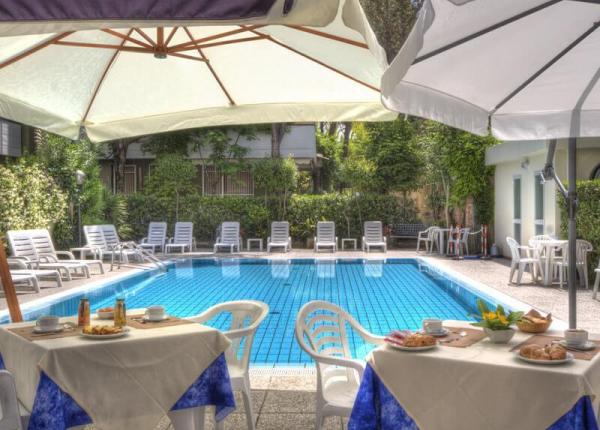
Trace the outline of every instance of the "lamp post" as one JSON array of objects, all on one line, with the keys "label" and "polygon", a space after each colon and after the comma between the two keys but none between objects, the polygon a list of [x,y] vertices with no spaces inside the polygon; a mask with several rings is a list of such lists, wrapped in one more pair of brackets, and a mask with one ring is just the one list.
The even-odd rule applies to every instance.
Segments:
[{"label": "lamp post", "polygon": [[82,234],[81,211],[81,197],[83,184],[85,179],[86,175],[83,171],[77,170],[75,173],[76,182],[77,186],[77,218],[78,240],[78,246],[81,247],[82,245]]}]

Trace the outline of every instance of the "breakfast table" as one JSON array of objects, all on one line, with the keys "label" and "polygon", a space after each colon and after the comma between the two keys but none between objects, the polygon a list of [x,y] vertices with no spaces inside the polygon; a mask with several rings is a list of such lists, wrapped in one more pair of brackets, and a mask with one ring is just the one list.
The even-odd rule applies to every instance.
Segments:
[{"label": "breakfast table", "polygon": [[[494,344],[486,338],[467,346],[442,343],[427,352],[410,352],[398,351],[387,345],[374,349],[367,359],[367,364],[354,405],[348,426],[349,430],[467,430],[471,429],[584,430],[598,430],[598,424],[593,405],[600,393],[600,360],[596,354],[588,353],[587,359],[575,359],[568,363],[557,365],[530,364],[519,359],[515,348],[524,342],[530,342],[533,335],[518,331],[508,344]],[[456,329],[470,327],[466,321],[445,321],[444,326]],[[562,332],[547,332],[551,336],[562,336]]]},{"label": "breakfast table", "polygon": [[[222,419],[236,408],[224,353],[231,343],[221,331],[189,321],[172,318],[156,325],[146,324],[141,320],[128,318],[127,334],[119,338],[98,340],[83,337],[74,326],[75,318],[61,318],[61,324],[66,324],[67,330],[53,335],[40,335],[33,332],[31,322],[0,326],[0,367],[9,370],[15,378],[18,398],[31,415],[28,428],[61,430],[93,423],[97,429],[153,429],[165,415],[181,417],[184,409],[215,405],[216,420]],[[92,325],[108,324],[92,318]]]}]

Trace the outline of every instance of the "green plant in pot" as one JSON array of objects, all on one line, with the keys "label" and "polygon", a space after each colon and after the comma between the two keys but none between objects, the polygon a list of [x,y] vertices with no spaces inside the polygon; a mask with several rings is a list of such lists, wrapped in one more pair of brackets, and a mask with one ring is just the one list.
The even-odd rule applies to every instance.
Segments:
[{"label": "green plant in pot", "polygon": [[523,316],[523,312],[508,312],[507,314],[502,305],[497,305],[496,310],[490,310],[486,303],[482,299],[477,299],[477,305],[480,315],[474,315],[479,321],[471,324],[474,326],[482,327],[485,332],[491,341],[495,343],[507,343],[511,340],[515,333],[515,329],[510,326],[514,324]]}]

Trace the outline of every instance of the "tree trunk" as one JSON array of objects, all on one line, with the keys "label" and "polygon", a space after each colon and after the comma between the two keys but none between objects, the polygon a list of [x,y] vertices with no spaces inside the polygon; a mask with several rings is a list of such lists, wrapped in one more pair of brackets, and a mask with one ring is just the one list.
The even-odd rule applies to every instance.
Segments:
[{"label": "tree trunk", "polygon": [[119,140],[112,142],[112,146],[114,162],[115,176],[115,192],[120,193],[124,193],[125,189],[125,167],[127,158],[127,149],[132,140],[120,139]]},{"label": "tree trunk", "polygon": [[450,202],[450,191],[449,186],[446,181],[443,175],[442,174],[441,180],[442,178],[442,183],[444,191],[444,213],[446,225],[446,228],[449,228],[450,224],[449,204]]},{"label": "tree trunk", "polygon": [[337,135],[338,127],[338,123],[336,122],[330,122],[329,125],[328,131],[328,135],[333,137]]},{"label": "tree trunk", "polygon": [[350,139],[352,128],[352,122],[345,122],[344,125],[344,129],[343,150],[343,159],[347,159],[347,158],[349,154],[349,147]]},{"label": "tree trunk", "polygon": [[277,158],[281,156],[281,144],[285,131],[285,123],[273,123],[271,129],[271,158]]}]

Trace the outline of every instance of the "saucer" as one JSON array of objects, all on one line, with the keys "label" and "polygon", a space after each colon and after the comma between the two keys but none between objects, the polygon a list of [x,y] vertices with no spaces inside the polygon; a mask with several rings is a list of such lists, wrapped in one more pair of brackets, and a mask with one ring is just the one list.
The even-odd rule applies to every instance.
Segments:
[{"label": "saucer", "polygon": [[588,341],[587,340],[585,344],[579,345],[570,345],[564,340],[560,340],[558,343],[568,349],[584,351],[590,351],[595,349],[599,346],[594,342]]},{"label": "saucer", "polygon": [[429,335],[435,337],[441,337],[446,336],[449,332],[449,330],[444,328],[441,331],[433,332],[420,331],[421,334],[424,334]]},{"label": "saucer", "polygon": [[161,322],[169,319],[170,318],[169,315],[166,314],[159,318],[153,318],[147,315],[144,315],[142,319],[146,322]]},{"label": "saucer", "polygon": [[43,334],[58,333],[63,331],[64,330],[64,326],[62,325],[58,325],[58,326],[46,328],[43,328],[39,326],[35,326],[33,329],[33,332],[39,334]]}]

